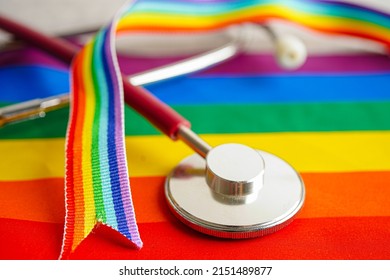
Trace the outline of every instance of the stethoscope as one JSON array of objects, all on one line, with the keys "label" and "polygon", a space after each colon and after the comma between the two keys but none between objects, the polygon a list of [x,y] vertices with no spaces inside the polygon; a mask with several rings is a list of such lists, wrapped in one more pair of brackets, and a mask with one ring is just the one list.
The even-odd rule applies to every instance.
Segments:
[{"label": "stethoscope", "polygon": [[[132,107],[172,139],[180,139],[197,153],[182,160],[167,177],[165,183],[165,197],[172,212],[184,223],[194,229],[210,235],[226,238],[248,238],[262,236],[277,231],[290,223],[302,207],[305,199],[305,189],[303,181],[297,171],[283,159],[264,151],[257,150],[241,144],[233,143],[212,147],[190,129],[190,123],[172,109],[139,86],[199,71],[221,63],[240,53],[249,35],[244,26],[241,31],[224,45],[202,54],[171,64],[134,75],[124,80],[125,101]],[[69,63],[77,50],[67,42],[52,38],[0,16],[0,27],[26,41]],[[68,94],[64,94],[43,99],[35,99],[0,109],[0,126],[25,119],[44,116],[47,112],[69,104]],[[267,26],[258,25],[254,28],[263,28],[271,38],[274,44],[277,61],[283,68],[294,69],[302,65],[306,58],[306,50],[304,45],[298,38],[291,36],[278,36]]]}]

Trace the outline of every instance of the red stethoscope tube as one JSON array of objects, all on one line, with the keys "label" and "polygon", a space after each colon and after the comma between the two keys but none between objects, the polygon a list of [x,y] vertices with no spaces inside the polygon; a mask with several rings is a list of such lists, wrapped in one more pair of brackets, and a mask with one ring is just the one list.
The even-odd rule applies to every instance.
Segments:
[{"label": "red stethoscope tube", "polygon": [[[166,104],[157,98],[144,88],[133,85],[123,76],[124,98],[126,103],[143,116],[161,131],[175,141],[178,137],[179,128],[184,126],[190,128],[190,122]],[[73,58],[78,52],[77,47],[62,39],[50,37],[5,17],[0,15],[0,28],[12,34],[16,37],[50,54],[68,64],[70,64]]]}]

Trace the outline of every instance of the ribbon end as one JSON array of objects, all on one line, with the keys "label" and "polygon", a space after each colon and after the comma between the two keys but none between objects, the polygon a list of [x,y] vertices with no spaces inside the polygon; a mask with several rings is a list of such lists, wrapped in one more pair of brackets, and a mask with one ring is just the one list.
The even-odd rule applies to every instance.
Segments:
[{"label": "ribbon end", "polygon": [[138,250],[142,248],[143,244],[143,243],[139,237],[138,232],[137,233],[133,235],[131,239],[126,236],[108,224],[102,223],[100,225],[95,228],[94,232],[105,239],[110,240],[110,241],[115,243],[118,245],[132,249],[136,249]]},{"label": "ribbon end", "polygon": [[70,242],[64,242],[60,255],[58,259],[61,260],[69,260],[72,254],[87,237],[91,234],[95,235],[105,240],[109,240],[110,242],[122,247],[127,247],[125,248],[139,250],[143,247],[143,243],[139,236],[138,232],[135,232],[132,236],[132,238],[129,238],[113,227],[108,224],[98,222],[93,229],[84,239],[77,243]]}]

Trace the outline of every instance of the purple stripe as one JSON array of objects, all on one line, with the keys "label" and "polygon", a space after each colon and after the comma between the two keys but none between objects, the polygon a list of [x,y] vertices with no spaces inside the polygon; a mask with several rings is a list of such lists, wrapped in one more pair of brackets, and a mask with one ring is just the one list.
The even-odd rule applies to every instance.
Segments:
[{"label": "purple stripe", "polygon": [[2,67],[18,65],[41,65],[47,67],[63,70],[69,69],[69,66],[55,58],[48,55],[47,54],[33,48],[22,48],[19,49],[4,51],[0,53],[0,66]]},{"label": "purple stripe", "polygon": [[321,0],[306,0],[307,2],[320,3],[320,4],[336,6],[343,7],[351,9],[359,10],[368,12],[380,15],[388,18],[390,15],[389,13],[386,13],[368,6],[364,6],[352,3],[342,2],[337,1]]},{"label": "purple stripe", "polygon": [[387,56],[377,55],[366,55],[362,56],[358,55],[342,56],[311,56],[307,61],[300,69],[293,71],[287,71],[280,68],[276,63],[272,56],[258,55],[254,56],[243,56],[239,59],[232,60],[232,61],[205,71],[201,75],[229,74],[238,75],[269,74],[287,74],[291,75],[300,74],[331,73],[345,73],[390,72],[390,60]]},{"label": "purple stripe", "polygon": [[[390,72],[390,60],[387,55],[365,54],[363,55],[332,55],[310,56],[307,61],[300,69],[293,71],[287,71],[280,68],[276,63],[272,55],[243,55],[214,67],[200,72],[196,74],[197,76],[218,75],[237,75],[241,76],[250,75],[289,74],[289,75],[302,74],[314,74],[329,73],[338,74],[357,73]],[[147,58],[121,57],[119,61],[121,66],[121,70],[127,75],[130,75],[180,60],[181,58]]]},{"label": "purple stripe", "polygon": [[[197,76],[212,75],[238,75],[275,74],[304,74],[327,73],[354,73],[390,72],[390,59],[385,55],[368,54],[360,55],[324,55],[310,56],[305,65],[301,68],[292,72],[288,72],[278,67],[272,55],[259,55],[240,55],[238,59],[234,59],[207,70],[199,72]],[[16,65],[41,65],[49,68],[60,69],[68,69],[68,66],[52,57],[32,48],[24,48],[22,49],[6,51],[0,53],[0,67],[4,67]],[[135,57],[120,55],[119,60],[120,66],[123,73],[130,75],[177,61],[185,57],[169,58],[149,58]]]},{"label": "purple stripe", "polygon": [[107,54],[107,63],[114,89],[115,96],[114,101],[116,119],[115,128],[115,136],[118,166],[119,172],[118,172],[121,188],[122,199],[128,227],[133,241],[137,246],[141,247],[142,245],[135,220],[135,216],[131,198],[130,195],[130,185],[127,170],[127,164],[125,156],[126,156],[124,138],[123,113],[123,91],[119,86],[113,60],[117,58],[113,55],[110,43],[115,38],[112,38],[114,34],[110,33],[103,44]]}]

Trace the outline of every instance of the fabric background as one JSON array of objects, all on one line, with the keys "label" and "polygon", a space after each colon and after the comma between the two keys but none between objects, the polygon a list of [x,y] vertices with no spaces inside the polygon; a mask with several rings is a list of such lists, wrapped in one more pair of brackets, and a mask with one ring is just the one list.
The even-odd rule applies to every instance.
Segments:
[{"label": "fabric background", "polygon": [[[106,228],[100,227],[81,244],[71,258],[78,259],[389,259],[390,236],[390,121],[390,94],[388,88],[390,77],[390,61],[388,56],[375,53],[348,53],[335,50],[328,54],[314,51],[303,68],[295,72],[281,71],[267,52],[245,54],[210,70],[147,87],[159,98],[171,105],[192,122],[193,129],[213,145],[228,142],[240,142],[278,155],[296,167],[305,182],[307,194],[304,208],[293,223],[279,232],[262,238],[243,240],[224,240],[200,234],[185,226],[171,214],[164,199],[163,190],[165,176],[183,157],[192,153],[183,143],[170,141],[126,106],[126,140],[130,177],[136,214],[144,248],[139,251],[127,247]],[[64,218],[64,181],[63,176],[65,136],[68,112],[67,108],[49,114],[42,119],[20,123],[0,129],[0,259],[57,259],[60,253]],[[69,91],[68,67],[41,52],[27,47],[14,50],[3,50],[0,56],[0,106]],[[178,57],[161,58],[156,53],[153,58],[131,56],[131,52],[120,57],[122,70],[129,75],[174,60]]]}]

